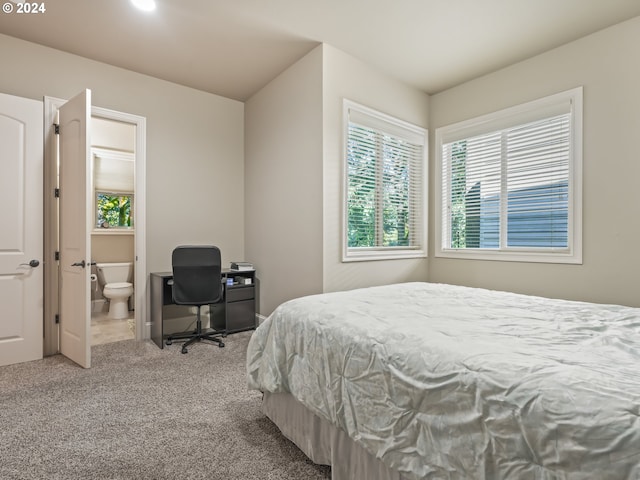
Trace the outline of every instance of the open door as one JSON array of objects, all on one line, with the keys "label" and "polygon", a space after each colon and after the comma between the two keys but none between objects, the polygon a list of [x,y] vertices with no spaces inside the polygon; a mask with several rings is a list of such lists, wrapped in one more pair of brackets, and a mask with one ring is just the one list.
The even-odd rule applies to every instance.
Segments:
[{"label": "open door", "polygon": [[90,322],[91,316],[90,287],[90,264],[91,260],[89,225],[91,225],[91,176],[90,150],[91,90],[86,90],[59,107],[59,177],[60,199],[59,203],[60,231],[60,352],[84,368],[89,368],[91,364]]}]

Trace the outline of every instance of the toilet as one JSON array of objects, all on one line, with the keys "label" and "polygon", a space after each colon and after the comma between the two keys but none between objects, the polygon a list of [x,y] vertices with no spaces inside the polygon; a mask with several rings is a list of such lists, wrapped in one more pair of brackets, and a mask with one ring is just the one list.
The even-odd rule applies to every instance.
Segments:
[{"label": "toilet", "polygon": [[133,293],[133,285],[131,282],[133,275],[133,263],[96,263],[98,279],[103,288],[103,296],[109,300],[109,306],[108,317],[114,319],[123,319],[128,318],[128,299]]}]

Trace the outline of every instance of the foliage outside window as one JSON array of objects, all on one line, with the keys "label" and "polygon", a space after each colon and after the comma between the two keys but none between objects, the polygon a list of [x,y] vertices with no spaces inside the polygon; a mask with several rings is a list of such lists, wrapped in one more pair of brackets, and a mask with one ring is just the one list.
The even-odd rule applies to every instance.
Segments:
[{"label": "foliage outside window", "polygon": [[133,227],[132,209],[133,195],[129,194],[102,192],[96,192],[96,224],[97,228],[129,228]]},{"label": "foliage outside window", "polygon": [[425,167],[426,133],[422,129],[345,100],[346,145],[345,237],[344,260],[357,260],[425,256],[424,242],[425,234],[425,200],[426,196]]},{"label": "foliage outside window", "polygon": [[466,258],[575,263],[581,263],[581,153],[581,88],[570,91],[477,119],[436,130],[439,176],[440,182],[439,209],[441,236],[436,255]]}]

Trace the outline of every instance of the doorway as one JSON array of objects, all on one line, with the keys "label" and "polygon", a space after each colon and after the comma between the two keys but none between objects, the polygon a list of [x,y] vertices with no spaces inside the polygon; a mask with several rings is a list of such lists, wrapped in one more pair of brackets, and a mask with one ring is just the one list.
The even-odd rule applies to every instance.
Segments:
[{"label": "doorway", "polygon": [[[91,346],[135,338],[135,287],[134,283],[136,222],[134,217],[136,196],[135,187],[135,138],[136,128],[134,124],[98,117],[93,114],[91,124],[92,201],[91,250]],[[113,293],[105,294],[106,282],[126,283],[130,285],[119,289],[124,293],[118,299],[112,298]],[[114,290],[109,286],[108,291]]]},{"label": "doorway", "polygon": [[[88,227],[91,238],[99,237],[97,251],[101,257],[97,259],[91,254],[91,262],[114,262],[118,254],[120,260],[129,260],[134,264],[132,282],[135,286],[132,297],[128,302],[131,316],[120,322],[119,327],[126,323],[126,338],[144,339],[149,337],[149,326],[146,320],[146,274],[145,239],[145,186],[146,118],[135,115],[92,106],[91,111],[92,160],[91,169],[95,168],[96,157],[104,161],[104,168],[111,171],[114,164],[111,158],[116,157],[116,171],[127,161],[129,170],[133,170],[133,187],[108,188],[102,183],[102,193],[130,193],[131,221],[133,228],[110,228],[108,233],[98,226],[96,195],[92,185],[92,204],[87,206],[95,212],[94,219]],[[59,210],[53,195],[46,194],[45,199],[45,257],[50,267],[45,270],[45,288],[44,355],[53,355],[60,351],[60,330],[57,315],[60,307],[59,292],[59,269],[56,261],[59,233],[58,228]],[[59,184],[58,143],[54,130],[58,108],[66,101],[45,96],[45,192],[54,191]],[[96,285],[91,282],[92,295],[96,300],[103,296],[96,293],[101,287],[96,279]],[[126,145],[116,138],[123,133],[129,139]],[[96,314],[100,310],[108,310],[108,305],[99,306],[99,302],[95,305]],[[113,341],[124,339],[124,331],[121,337],[108,337]],[[91,340],[91,344],[104,343],[104,339],[95,341]],[[93,264],[91,273],[98,275]],[[123,197],[127,195],[111,195]]]}]

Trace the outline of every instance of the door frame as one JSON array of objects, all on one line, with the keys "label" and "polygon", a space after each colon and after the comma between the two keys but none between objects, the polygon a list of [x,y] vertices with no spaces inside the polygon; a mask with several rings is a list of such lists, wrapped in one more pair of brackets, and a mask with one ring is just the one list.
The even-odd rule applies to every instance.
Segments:
[{"label": "door frame", "polygon": [[[54,257],[59,248],[58,239],[58,225],[59,221],[58,206],[54,193],[59,184],[57,159],[58,139],[53,126],[56,122],[58,109],[66,100],[54,97],[44,96],[44,103],[44,241],[44,356],[59,353],[59,325],[55,318],[59,313],[59,262]],[[146,242],[146,118],[138,115],[92,106],[92,116],[136,125],[135,144],[135,190],[136,200],[134,204],[135,232],[135,244],[134,248],[135,262],[135,339],[141,340],[150,338],[150,323],[147,318],[148,307],[147,303]]]}]

